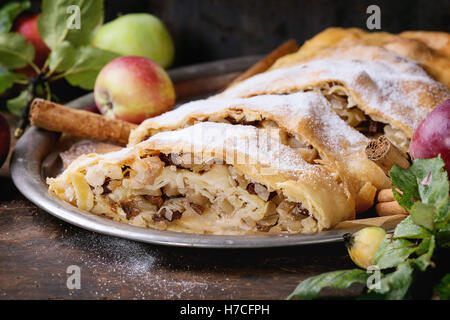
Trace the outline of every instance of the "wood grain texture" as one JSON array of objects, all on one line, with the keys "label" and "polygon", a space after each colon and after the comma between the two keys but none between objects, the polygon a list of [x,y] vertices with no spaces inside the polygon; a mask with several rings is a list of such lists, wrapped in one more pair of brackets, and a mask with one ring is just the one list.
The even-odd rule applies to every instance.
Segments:
[{"label": "wood grain texture", "polygon": [[[313,246],[272,249],[240,250],[223,250],[174,248],[144,244],[97,234],[69,225],[53,217],[23,198],[13,185],[9,178],[0,178],[0,268],[0,299],[284,299],[296,286],[303,279],[323,272],[353,267],[342,243]],[[81,267],[81,290],[69,290],[66,286],[67,276],[66,269],[70,264]],[[348,293],[354,295],[360,293],[360,288],[354,288]],[[337,294],[341,292],[327,291],[324,295]]]}]

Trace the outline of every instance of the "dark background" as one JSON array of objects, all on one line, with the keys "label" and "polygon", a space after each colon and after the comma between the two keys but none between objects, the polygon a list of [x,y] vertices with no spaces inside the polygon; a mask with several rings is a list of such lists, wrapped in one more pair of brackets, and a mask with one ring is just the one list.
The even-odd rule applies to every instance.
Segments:
[{"label": "dark background", "polygon": [[301,43],[327,27],[334,26],[366,28],[367,15],[366,10],[369,5],[376,4],[381,7],[381,30],[395,33],[407,30],[431,30],[450,31],[450,0],[411,0],[407,1],[395,0],[386,1],[360,0],[235,0],[136,0],[119,1],[111,0],[106,2],[106,20],[113,19],[118,13],[149,12],[161,18],[167,25],[175,40],[177,52],[176,65],[180,65],[252,54],[258,54],[268,52],[288,38],[294,38]]},{"label": "dark background", "polygon": [[[450,32],[450,0],[277,0],[105,0],[105,24],[122,14],[146,12],[156,15],[165,23],[175,42],[176,56],[172,68],[204,62],[248,55],[264,54],[269,52],[285,41],[292,38],[300,44],[330,26],[351,27],[358,27],[366,30],[366,21],[369,16],[366,12],[368,6],[374,4],[381,8],[381,31],[397,33],[407,30],[429,30]],[[61,101],[69,101],[87,92],[69,85],[64,80],[53,84],[53,91],[57,93]],[[31,0],[33,12],[40,12],[41,0]],[[6,0],[0,0],[1,4]]]},{"label": "dark background", "polygon": [[176,47],[176,55],[175,66],[253,54],[260,54],[268,52],[287,39],[294,38],[300,43],[326,28],[330,26],[355,27],[366,28],[367,17],[366,10],[369,5],[376,4],[381,7],[381,30],[395,33],[407,30],[434,30],[450,32],[450,0],[393,0],[387,1],[363,0],[200,0],[105,0],[105,21],[109,21],[121,14],[140,12],[149,12],[161,18],[168,27],[174,39]]}]

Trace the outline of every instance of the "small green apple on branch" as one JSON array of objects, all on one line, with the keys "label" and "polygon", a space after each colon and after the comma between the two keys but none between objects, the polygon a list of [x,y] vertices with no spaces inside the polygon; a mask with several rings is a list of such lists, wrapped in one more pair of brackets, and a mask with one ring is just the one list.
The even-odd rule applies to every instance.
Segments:
[{"label": "small green apple on branch", "polygon": [[[0,95],[17,84],[23,88],[18,96],[7,101],[7,107],[10,112],[21,117],[20,122],[16,131],[16,136],[20,136],[27,125],[28,112],[30,104],[35,97],[52,99],[51,82],[64,78],[70,85],[80,87],[87,90],[93,90],[97,75],[106,64],[118,56],[112,52],[91,46],[90,42],[93,30],[103,22],[103,1],[97,0],[43,0],[41,11],[37,21],[38,33],[49,49],[50,53],[43,63],[39,65],[38,52],[30,41],[18,32],[11,32],[14,21],[19,14],[31,7],[29,1],[7,3],[0,11]],[[72,5],[79,6],[80,29],[71,28],[69,21],[71,15],[66,9]]]}]

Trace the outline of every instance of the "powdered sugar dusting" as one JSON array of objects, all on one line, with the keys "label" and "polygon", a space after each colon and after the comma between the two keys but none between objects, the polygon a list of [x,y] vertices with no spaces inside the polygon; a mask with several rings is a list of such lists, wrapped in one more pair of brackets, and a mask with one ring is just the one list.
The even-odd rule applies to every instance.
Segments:
[{"label": "powdered sugar dusting", "polygon": [[418,66],[410,61],[403,59],[397,63],[385,60],[361,60],[346,58],[340,59],[325,59],[299,64],[292,67],[277,69],[257,75],[227,90],[216,98],[245,97],[262,94],[275,93],[287,93],[308,88],[322,81],[342,82],[358,95],[365,103],[379,117],[384,118],[386,122],[393,120],[401,122],[412,132],[430,111],[430,107],[426,105],[438,98],[436,94],[444,92],[444,96],[450,97],[449,91],[439,83],[433,80]]},{"label": "powdered sugar dusting", "polygon": [[172,145],[182,148],[181,152],[203,152],[206,150],[224,150],[226,154],[242,153],[248,156],[248,160],[268,165],[290,174],[295,175],[310,174],[319,170],[316,165],[312,165],[303,160],[294,150],[282,144],[277,140],[275,135],[271,135],[269,131],[261,130],[251,126],[235,125],[220,123],[203,122],[180,130],[174,131],[161,132],[153,136],[147,140],[138,144],[137,148],[147,148],[162,149],[167,148],[172,149]]},{"label": "powdered sugar dusting", "polygon": [[[93,163],[116,163],[125,161],[132,158],[139,158],[139,150],[166,150],[170,152],[181,152],[198,154],[209,153],[209,149],[226,156],[240,153],[246,155],[245,159],[238,159],[246,162],[238,164],[259,163],[296,177],[306,174],[313,174],[318,172],[318,166],[307,163],[291,148],[282,144],[279,138],[278,129],[270,129],[264,130],[251,126],[235,125],[220,123],[203,122],[180,130],[161,132],[138,144],[121,150],[102,155],[93,154],[80,157],[69,166],[68,171],[81,167],[88,166]],[[236,160],[236,156],[230,159]]]},{"label": "powdered sugar dusting", "polygon": [[109,267],[116,268],[120,268],[125,275],[132,276],[141,276],[153,268],[155,262],[153,257],[148,254],[148,246],[142,243],[124,240],[112,237],[98,237],[97,235],[89,233],[82,238],[74,237],[64,241],[64,244],[72,247],[76,247],[82,245],[88,245],[93,253],[97,252],[103,256],[99,255],[96,260],[101,264],[103,262],[115,261],[115,263]]},{"label": "powdered sugar dusting", "polygon": [[[204,281],[203,277],[190,277],[191,281],[185,280],[168,272],[164,268],[171,268],[170,264],[161,266],[161,257],[158,249],[147,244],[118,238],[100,235],[80,230],[73,236],[61,239],[57,244],[63,248],[73,250],[80,248],[76,263],[81,267],[82,277],[81,282],[84,291],[88,286],[98,298],[113,298],[118,299],[130,297],[122,297],[120,288],[125,285],[128,290],[133,290],[131,294],[133,299],[145,299],[159,297],[163,292],[164,298],[175,299],[186,298],[194,293],[204,299],[207,288],[219,286],[218,284]],[[98,282],[86,284],[83,275],[87,272],[103,273],[109,276],[96,276]],[[116,275],[111,277],[108,275]]]},{"label": "powdered sugar dusting", "polygon": [[308,123],[308,127],[313,128],[325,146],[336,154],[349,148],[359,148],[367,143],[367,138],[349,126],[332,111],[329,101],[321,94],[314,92],[300,92],[286,95],[263,95],[246,98],[209,99],[196,101],[185,104],[176,109],[161,116],[149,119],[139,127],[140,135],[146,135],[149,129],[160,130],[176,130],[192,119],[196,121],[204,119],[216,113],[222,113],[227,110],[240,109],[268,114],[271,119],[278,123],[280,127],[284,126],[292,134],[297,134],[299,124],[303,119]]}]

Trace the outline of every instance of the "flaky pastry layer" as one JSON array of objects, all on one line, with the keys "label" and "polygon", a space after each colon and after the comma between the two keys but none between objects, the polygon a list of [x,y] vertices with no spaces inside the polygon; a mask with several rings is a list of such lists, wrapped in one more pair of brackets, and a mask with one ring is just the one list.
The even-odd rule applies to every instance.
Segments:
[{"label": "flaky pastry layer", "polygon": [[[252,77],[228,89],[216,97],[221,99],[226,98],[247,97],[266,94],[287,94],[300,91],[319,91],[327,95],[338,109],[352,109],[356,108],[362,111],[363,116],[387,126],[386,134],[395,137],[393,142],[406,151],[413,132],[430,111],[441,103],[450,98],[450,91],[443,85],[433,80],[416,64],[379,47],[355,46],[350,48],[341,48],[334,50],[323,50],[310,61],[272,70]],[[339,107],[339,102],[337,98],[344,98],[343,108]]]},{"label": "flaky pastry layer", "polygon": [[[450,34],[441,32],[408,31],[397,35],[384,32],[366,32],[357,28],[328,28],[304,43],[304,45],[295,53],[282,57],[276,62],[272,68],[285,67],[319,58],[324,51],[342,48],[352,48],[356,46],[373,46],[382,48],[394,53],[396,55],[412,60],[425,69],[430,76],[450,88]],[[356,54],[350,53],[356,58]]]},{"label": "flaky pastry layer", "polygon": [[366,157],[364,151],[369,139],[348,125],[332,111],[331,104],[322,94],[313,92],[300,92],[295,94],[279,95],[262,95],[249,98],[213,99],[200,100],[185,104],[172,111],[160,116],[146,120],[135,130],[130,134],[130,145],[136,144],[159,132],[176,130],[187,127],[198,122],[212,122],[249,125],[259,128],[272,128],[280,131],[280,142],[294,150],[307,162],[315,164],[325,164],[333,167],[340,172],[342,178],[348,181],[356,200],[358,213],[364,211],[372,206],[377,189],[386,188],[390,186],[389,180],[381,169]]},{"label": "flaky pastry layer", "polygon": [[47,180],[51,193],[81,209],[119,221],[145,227],[176,231],[213,234],[247,234],[263,232],[280,233],[308,233],[330,228],[342,221],[354,218],[355,204],[346,184],[332,168],[306,162],[291,149],[279,143],[278,138],[273,132],[252,127],[219,123],[200,123],[181,130],[159,133],[145,141],[117,152],[102,155],[92,154],[83,156],[71,163],[61,175]]}]

